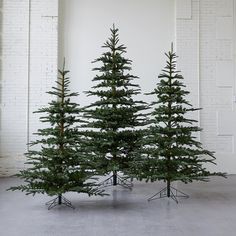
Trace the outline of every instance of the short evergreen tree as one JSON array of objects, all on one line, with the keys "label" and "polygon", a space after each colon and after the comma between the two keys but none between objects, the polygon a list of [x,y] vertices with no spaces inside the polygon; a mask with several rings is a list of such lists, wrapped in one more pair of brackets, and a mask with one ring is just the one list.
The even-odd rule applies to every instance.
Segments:
[{"label": "short evergreen tree", "polygon": [[58,196],[49,202],[48,201],[49,209],[59,204],[63,204],[72,207],[71,203],[63,197],[63,194],[70,191],[81,193],[86,193],[89,195],[99,195],[103,192],[99,190],[93,178],[94,173],[93,168],[93,162],[89,160],[86,154],[86,148],[84,144],[84,138],[81,134],[76,126],[81,122],[80,117],[81,110],[78,104],[71,101],[71,98],[77,96],[77,93],[71,93],[69,89],[70,80],[67,76],[69,71],[66,72],[63,65],[63,70],[59,72],[59,76],[56,87],[54,87],[48,93],[56,98],[50,102],[48,107],[39,109],[36,113],[44,114],[40,118],[41,122],[48,124],[48,128],[39,129],[36,134],[40,138],[30,143],[34,150],[30,150],[26,153],[27,161],[26,163],[28,167],[26,170],[22,170],[17,176],[24,179],[25,184],[10,188],[10,190],[19,190],[24,191],[28,194],[45,193],[50,196]]},{"label": "short evergreen tree", "polygon": [[144,111],[147,107],[145,102],[134,100],[134,96],[140,94],[140,87],[132,81],[139,78],[130,74],[131,68],[131,60],[127,59],[122,55],[126,53],[126,48],[123,44],[119,44],[118,29],[113,25],[111,32],[111,36],[102,47],[108,50],[93,62],[101,64],[92,70],[99,72],[92,81],[97,83],[91,90],[87,92],[88,96],[96,97],[97,100],[85,108],[85,117],[88,118],[88,123],[86,126],[88,130],[87,134],[90,139],[88,144],[91,148],[91,156],[95,156],[98,164],[97,169],[101,175],[112,173],[112,177],[102,183],[106,185],[115,185],[119,184],[129,188],[133,184],[116,174],[120,171],[127,175],[129,174],[130,164],[133,160],[135,156],[139,155],[139,143],[142,133],[141,128],[145,122]]},{"label": "short evergreen tree", "polygon": [[146,131],[146,136],[143,140],[143,159],[136,167],[136,171],[140,173],[141,179],[145,177],[147,181],[163,180],[167,183],[167,187],[149,199],[151,200],[165,196],[170,197],[177,201],[176,197],[186,197],[188,196],[171,186],[171,182],[176,181],[181,181],[185,183],[191,182],[194,180],[207,181],[209,176],[213,175],[226,176],[222,173],[212,173],[206,169],[205,163],[214,163],[214,157],[213,152],[203,149],[202,144],[193,136],[202,130],[196,124],[197,121],[187,117],[189,113],[199,110],[192,107],[189,101],[186,100],[186,96],[190,93],[184,89],[186,87],[183,82],[183,78],[176,69],[176,55],[172,49],[169,53],[165,54],[167,58],[167,64],[158,78],[160,79],[155,90],[148,95],[156,95],[157,101],[152,102],[153,111],[151,114],[150,125]]}]

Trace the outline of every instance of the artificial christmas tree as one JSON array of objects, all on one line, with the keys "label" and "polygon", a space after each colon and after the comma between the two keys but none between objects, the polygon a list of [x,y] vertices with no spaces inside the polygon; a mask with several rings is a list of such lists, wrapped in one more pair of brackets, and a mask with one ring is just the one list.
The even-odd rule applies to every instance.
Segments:
[{"label": "artificial christmas tree", "polygon": [[[100,63],[100,67],[94,68],[98,73],[93,80],[96,84],[91,91],[87,92],[88,96],[92,96],[97,98],[97,100],[85,108],[85,116],[88,120],[86,127],[88,130],[86,134],[91,139],[87,145],[91,148],[90,156],[97,160],[97,170],[99,174],[104,175],[111,173],[113,175],[101,183],[103,186],[120,185],[130,188],[133,184],[127,179],[130,169],[130,164],[133,160],[135,156],[139,155],[139,141],[142,135],[142,130],[140,129],[145,123],[144,111],[147,107],[146,103],[134,100],[134,96],[140,94],[140,86],[132,82],[133,80],[139,78],[130,74],[131,66],[131,60],[125,58],[123,55],[126,51],[126,47],[119,44],[118,29],[113,25],[111,32],[111,36],[102,47],[108,50],[100,57],[93,62]],[[118,172],[124,173],[126,177],[119,176]]]},{"label": "artificial christmas tree", "polygon": [[186,100],[186,96],[190,93],[183,88],[187,87],[183,83],[183,78],[176,69],[176,55],[173,51],[173,45],[172,50],[166,54],[167,58],[167,64],[158,78],[160,79],[154,91],[148,94],[157,96],[157,101],[152,102],[153,110],[151,114],[150,125],[146,131],[146,135],[143,141],[143,161],[137,160],[139,164],[134,167],[135,171],[139,173],[140,180],[144,178],[148,181],[164,180],[168,186],[148,199],[149,200],[165,197],[170,197],[178,202],[177,197],[187,197],[189,196],[171,186],[172,181],[181,181],[185,183],[192,182],[193,180],[206,181],[210,175],[226,176],[224,173],[212,173],[205,168],[204,164],[213,163],[215,159],[213,153],[202,148],[202,144],[193,136],[202,130],[196,124],[196,120],[190,119],[186,116],[191,112],[199,110],[192,107],[192,105]]},{"label": "artificial christmas tree", "polygon": [[29,166],[26,170],[22,170],[17,176],[25,180],[25,184],[10,188],[10,190],[19,190],[24,191],[28,194],[45,193],[51,196],[58,196],[47,203],[49,209],[57,205],[63,204],[73,208],[72,204],[62,194],[71,191],[81,193],[86,193],[89,195],[102,195],[102,191],[98,189],[93,177],[94,173],[93,160],[89,160],[86,154],[86,149],[85,140],[76,126],[81,121],[79,117],[81,110],[77,104],[71,101],[71,98],[77,96],[77,93],[71,93],[69,89],[70,80],[67,76],[69,71],[66,72],[63,65],[63,70],[59,72],[59,77],[57,82],[57,87],[53,87],[49,94],[55,96],[55,99],[49,103],[49,106],[38,110],[36,113],[45,114],[39,119],[44,123],[49,124],[48,128],[39,129],[36,134],[39,137],[43,137],[30,143],[36,150],[29,150],[26,154],[27,160],[26,164]]}]

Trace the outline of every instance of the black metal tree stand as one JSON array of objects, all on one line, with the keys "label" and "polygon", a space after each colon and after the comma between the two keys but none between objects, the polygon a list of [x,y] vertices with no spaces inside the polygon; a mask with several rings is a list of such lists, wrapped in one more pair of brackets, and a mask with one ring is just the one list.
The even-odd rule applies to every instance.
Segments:
[{"label": "black metal tree stand", "polygon": [[117,185],[121,186],[125,188],[132,189],[133,185],[133,183],[127,179],[130,177],[122,177],[118,175],[116,171],[113,171],[113,174],[108,178],[101,182],[99,185],[102,187],[117,186]]},{"label": "black metal tree stand", "polygon": [[173,199],[178,205],[178,198],[189,198],[189,195],[186,194],[173,187],[170,185],[170,181],[167,181],[167,187],[164,188],[160,191],[155,194],[149,198],[148,197],[148,201],[150,201],[163,198],[169,198]]},{"label": "black metal tree stand", "polygon": [[46,205],[48,206],[48,210],[49,210],[59,205],[64,205],[73,209],[75,209],[69,200],[62,196],[63,195],[58,195],[57,197],[47,202]]}]

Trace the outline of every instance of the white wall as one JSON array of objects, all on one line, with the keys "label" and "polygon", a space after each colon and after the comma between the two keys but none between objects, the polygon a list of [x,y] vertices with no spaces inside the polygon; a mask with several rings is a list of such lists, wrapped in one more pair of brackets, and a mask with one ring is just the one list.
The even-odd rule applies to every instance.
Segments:
[{"label": "white wall", "polygon": [[203,130],[200,136],[200,140],[204,145],[204,147],[215,152],[217,167],[211,166],[211,169],[223,171],[236,174],[236,105],[235,101],[236,89],[235,76],[236,56],[236,21],[235,17],[236,7],[236,0],[177,0],[176,40],[178,53],[180,57],[179,66],[182,69],[185,76],[185,80],[191,92],[191,99],[195,105],[204,108],[199,113],[197,117]]},{"label": "white wall", "polygon": [[22,168],[25,160],[23,154],[27,149],[26,145],[32,138],[32,133],[36,131],[40,124],[37,116],[31,113],[36,110],[41,106],[47,104],[49,97],[45,94],[51,87],[57,77],[57,30],[58,0],[3,0],[1,3],[1,43],[1,56],[0,65],[1,71],[0,84],[1,88],[0,93],[1,98],[0,101],[0,176],[9,175],[14,174],[17,170]]},{"label": "white wall", "polygon": [[[79,100],[82,105],[90,103],[90,99],[86,98],[82,91],[88,90],[92,85],[91,80],[95,74],[91,70],[94,66],[90,62],[102,53],[101,46],[109,35],[109,29],[114,22],[120,30],[120,39],[128,48],[128,57],[133,60],[133,73],[141,77],[140,84],[143,92],[148,92],[155,86],[156,78],[165,62],[164,52],[168,50],[172,41],[176,41],[176,46],[179,57],[178,66],[183,72],[187,86],[191,93],[189,98],[195,107],[202,107],[203,110],[192,115],[199,121],[199,125],[204,129],[199,138],[205,148],[216,152],[218,166],[211,166],[211,170],[218,170],[236,173],[235,142],[236,128],[234,124],[236,119],[235,104],[235,45],[235,12],[236,0],[151,0],[147,1],[127,0],[116,1],[112,0],[72,0],[68,1],[60,0],[60,53],[59,62],[64,55],[67,59],[67,64],[71,72],[73,89],[81,93]],[[148,100],[147,96],[142,98]]]},{"label": "white wall", "polygon": [[120,29],[120,42],[127,46],[127,57],[133,61],[133,73],[141,78],[138,82],[141,86],[144,92],[148,92],[153,89],[157,81],[156,79],[160,71],[165,64],[164,52],[170,49],[171,42],[175,40],[175,0],[150,0],[146,1],[142,0],[98,0],[60,0],[60,13],[59,26],[60,34],[59,60],[61,65],[61,60],[65,55],[68,68],[71,72],[72,88],[80,93],[79,101],[81,105],[88,104],[89,100],[82,92],[91,88],[92,84],[91,80],[96,74],[91,70],[95,65],[90,63],[96,58],[100,56],[103,51],[101,47],[110,35],[110,29],[113,23]]},{"label": "white wall", "polygon": [[[94,66],[90,62],[100,55],[102,51],[101,46],[110,34],[109,29],[114,22],[120,29],[120,39],[128,48],[128,57],[133,60],[133,73],[141,78],[139,82],[144,93],[152,90],[155,85],[157,76],[165,63],[164,51],[169,50],[171,41],[176,41],[176,46],[179,57],[178,66],[183,72],[187,86],[191,93],[189,97],[194,105],[204,109],[195,115],[204,130],[199,137],[205,148],[215,151],[218,165],[215,169],[236,174],[236,85],[235,81],[236,45],[236,0],[118,0],[60,0],[59,37],[59,56],[60,66],[64,55],[67,59],[67,66],[71,70],[72,84],[72,89],[81,93],[78,101],[84,106],[91,101],[82,93],[93,85],[91,81],[95,74],[91,70]],[[23,166],[23,154],[26,150],[26,142],[32,138],[31,134],[40,124],[36,116],[32,115],[32,111],[49,101],[49,97],[44,94],[48,91],[56,78],[57,58],[57,46],[58,0],[2,0],[0,5],[1,11],[1,24],[0,95],[0,175],[10,175]]]}]

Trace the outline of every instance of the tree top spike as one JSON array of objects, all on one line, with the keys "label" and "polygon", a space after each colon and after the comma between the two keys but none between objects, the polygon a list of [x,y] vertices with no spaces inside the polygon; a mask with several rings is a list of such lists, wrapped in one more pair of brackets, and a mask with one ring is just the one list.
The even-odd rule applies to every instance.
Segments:
[{"label": "tree top spike", "polygon": [[171,51],[173,54],[174,49],[173,48],[173,41],[171,44]]},{"label": "tree top spike", "polygon": [[65,56],[63,59],[63,72],[65,69]]}]

